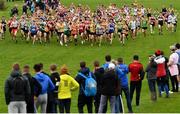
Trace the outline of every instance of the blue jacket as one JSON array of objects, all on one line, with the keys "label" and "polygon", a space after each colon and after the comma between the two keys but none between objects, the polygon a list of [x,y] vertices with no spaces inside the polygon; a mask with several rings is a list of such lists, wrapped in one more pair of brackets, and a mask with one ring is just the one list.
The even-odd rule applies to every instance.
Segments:
[{"label": "blue jacket", "polygon": [[118,76],[121,80],[121,84],[122,88],[128,87],[128,76],[127,75],[129,71],[128,68],[128,66],[124,64],[119,64],[118,67],[122,72],[121,75],[119,72]]},{"label": "blue jacket", "polygon": [[51,80],[48,76],[43,73],[37,73],[35,76],[36,80],[41,84],[42,88],[41,94],[45,94],[49,91],[55,90],[54,89],[55,87]]}]

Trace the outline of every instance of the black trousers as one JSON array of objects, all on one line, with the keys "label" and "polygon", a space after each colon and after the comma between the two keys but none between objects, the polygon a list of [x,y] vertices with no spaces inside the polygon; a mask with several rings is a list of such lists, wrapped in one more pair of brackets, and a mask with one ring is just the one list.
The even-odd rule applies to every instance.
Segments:
[{"label": "black trousers", "polygon": [[177,76],[170,76],[172,87],[172,91],[174,92],[178,92],[178,83]]},{"label": "black trousers", "polygon": [[139,106],[140,100],[140,96],[142,84],[142,81],[131,81],[130,84],[130,99],[132,104],[133,95],[135,90],[136,90],[136,105]]},{"label": "black trousers", "polygon": [[59,105],[60,113],[64,113],[64,109],[66,113],[70,113],[71,99],[70,98],[68,99],[60,99],[59,101]]},{"label": "black trousers", "polygon": [[34,113],[35,112],[34,101],[34,96],[31,96],[29,100],[30,101],[25,102],[27,103],[26,107],[27,111],[27,113]]},{"label": "black trousers", "polygon": [[92,113],[93,111],[93,107],[92,109],[93,103],[93,97],[87,97],[84,95],[79,95],[78,98],[78,109],[79,113],[84,113],[83,109],[85,105],[87,105],[88,113]]}]

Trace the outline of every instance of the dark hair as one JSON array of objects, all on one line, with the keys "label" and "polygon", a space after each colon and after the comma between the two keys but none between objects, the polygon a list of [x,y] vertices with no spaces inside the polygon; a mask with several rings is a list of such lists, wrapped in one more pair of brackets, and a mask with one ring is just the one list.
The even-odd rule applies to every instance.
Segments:
[{"label": "dark hair", "polygon": [[94,61],[94,65],[95,67],[99,67],[100,65],[99,61]]},{"label": "dark hair", "polygon": [[35,64],[34,67],[33,67],[36,72],[40,72],[41,71],[41,67],[43,67],[39,64]]},{"label": "dark hair", "polygon": [[118,58],[117,60],[119,63],[123,63],[123,58]]},{"label": "dark hair", "polygon": [[53,64],[50,66],[50,70],[55,71],[57,70],[57,65]]},{"label": "dark hair", "polygon": [[83,68],[87,67],[86,66],[86,62],[85,61],[81,61],[80,63],[80,67]]},{"label": "dark hair", "polygon": [[110,55],[106,55],[105,58],[106,61],[109,62],[111,61],[111,56]]},{"label": "dark hair", "polygon": [[25,69],[29,69],[31,67],[28,65],[24,65],[23,69],[24,68]]},{"label": "dark hair", "polygon": [[39,64],[41,68],[42,71],[43,68],[43,63],[39,63]]},{"label": "dark hair", "polygon": [[135,60],[139,60],[139,56],[138,55],[134,55],[133,58]]},{"label": "dark hair", "polygon": [[180,49],[180,44],[178,43],[174,46],[178,49]]}]

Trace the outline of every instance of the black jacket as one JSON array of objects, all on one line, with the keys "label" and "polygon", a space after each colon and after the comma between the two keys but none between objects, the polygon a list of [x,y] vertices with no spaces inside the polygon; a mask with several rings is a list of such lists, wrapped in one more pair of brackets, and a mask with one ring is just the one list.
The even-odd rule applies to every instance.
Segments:
[{"label": "black jacket", "polygon": [[60,81],[60,76],[58,72],[53,72],[55,73],[51,73],[50,78],[55,86],[55,88],[53,92],[54,96],[54,98],[58,98],[58,90],[59,84],[58,84]]},{"label": "black jacket", "polygon": [[22,76],[20,72],[18,71],[12,71],[9,78],[6,80],[5,85],[4,92],[5,90],[5,98],[7,106],[11,101],[25,101],[29,100],[29,97],[31,93],[30,88],[29,82],[28,82],[27,78],[22,77],[22,81],[25,81],[22,83],[25,83],[21,86],[25,86],[22,88],[24,88],[24,92],[23,90],[20,95],[18,95],[14,94],[14,89],[13,85],[14,83],[14,79],[19,76]]},{"label": "black jacket", "polygon": [[102,95],[111,96],[115,96],[120,94],[120,80],[119,80],[117,75],[116,74],[115,70],[109,70],[105,72],[103,77],[102,78],[101,84],[102,86],[101,93]]},{"label": "black jacket", "polygon": [[101,83],[101,81],[103,77],[104,73],[104,68],[99,68],[94,71],[94,75],[96,79],[97,85],[97,95],[99,93],[100,95],[102,86]]},{"label": "black jacket", "polygon": [[31,98],[34,98],[34,96],[38,97],[41,92],[42,88],[40,83],[33,77],[32,77],[30,73],[26,73],[22,75],[27,78],[29,82],[31,90],[31,96],[30,94]]}]

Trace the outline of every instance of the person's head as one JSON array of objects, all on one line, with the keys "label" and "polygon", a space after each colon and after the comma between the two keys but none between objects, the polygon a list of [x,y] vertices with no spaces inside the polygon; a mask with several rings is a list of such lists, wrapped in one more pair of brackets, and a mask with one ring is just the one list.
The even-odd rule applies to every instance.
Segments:
[{"label": "person's head", "polygon": [[134,60],[138,61],[139,60],[139,56],[138,55],[134,55],[133,57],[133,61]]},{"label": "person's head", "polygon": [[25,65],[23,68],[23,72],[25,73],[29,73],[30,72],[30,68],[29,65]]},{"label": "person's head", "polygon": [[99,61],[94,61],[94,67],[99,67],[100,65]]},{"label": "person's head", "polygon": [[86,66],[86,62],[85,61],[81,61],[80,63],[80,67],[83,68],[87,67]]},{"label": "person's head", "polygon": [[175,45],[176,49],[180,49],[180,43],[178,43]]},{"label": "person's head", "polygon": [[55,72],[57,69],[57,65],[56,64],[52,64],[51,66],[50,64],[50,70],[51,72]]},{"label": "person's head", "polygon": [[171,47],[170,45],[170,49],[171,53],[174,53],[176,50],[176,48],[173,44]]},{"label": "person's head", "polygon": [[115,68],[115,64],[111,63],[110,63],[108,67],[109,70],[114,70]]},{"label": "person's head", "polygon": [[156,50],[155,55],[158,56],[162,55],[162,51],[160,50]]},{"label": "person's head", "polygon": [[118,64],[122,64],[123,62],[123,58],[119,58],[117,59],[118,63]]},{"label": "person's head", "polygon": [[42,71],[43,69],[43,63],[39,63],[39,65],[41,69]]},{"label": "person's head", "polygon": [[63,65],[60,70],[60,74],[62,75],[63,74],[69,74],[68,71],[68,69],[66,65]]},{"label": "person's head", "polygon": [[16,71],[20,71],[20,65],[17,63],[15,63],[14,65],[13,63],[12,70]]},{"label": "person's head", "polygon": [[41,65],[39,64],[35,64],[33,68],[34,68],[35,72],[40,72],[41,70]]},{"label": "person's head", "polygon": [[105,58],[106,62],[110,62],[111,60],[111,56],[110,55],[106,55]]}]

